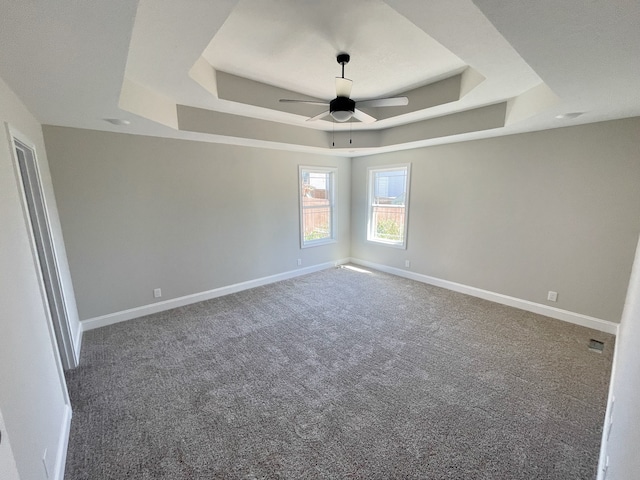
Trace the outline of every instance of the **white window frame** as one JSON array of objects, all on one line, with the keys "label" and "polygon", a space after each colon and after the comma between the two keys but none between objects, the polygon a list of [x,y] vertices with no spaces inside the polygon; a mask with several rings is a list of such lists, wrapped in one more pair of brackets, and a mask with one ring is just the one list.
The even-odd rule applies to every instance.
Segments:
[{"label": "white window frame", "polygon": [[[373,243],[397,248],[406,249],[407,247],[409,209],[411,167],[410,163],[370,167],[367,168],[367,200],[368,204],[367,211],[367,241]],[[378,238],[376,236],[373,222],[374,204],[374,175],[379,172],[400,170],[406,168],[406,177],[405,200],[404,204],[405,208],[404,229],[401,242],[392,241]]]},{"label": "white window frame", "polygon": [[[336,243],[336,215],[335,200],[336,196],[335,192],[336,188],[337,167],[313,166],[304,166],[300,165],[299,168],[298,180],[299,190],[298,196],[299,200],[300,234],[300,242],[301,248],[305,248],[328,244],[332,243]],[[307,210],[303,205],[303,172],[330,174],[330,187],[328,190],[328,195],[330,214],[330,219],[329,223],[330,233],[329,237],[313,240],[305,240],[304,235],[304,211]]]}]

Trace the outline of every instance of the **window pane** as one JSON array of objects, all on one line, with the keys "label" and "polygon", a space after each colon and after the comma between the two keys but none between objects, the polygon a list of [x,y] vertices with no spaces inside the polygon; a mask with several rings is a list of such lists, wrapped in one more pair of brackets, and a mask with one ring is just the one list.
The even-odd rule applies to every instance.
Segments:
[{"label": "window pane", "polygon": [[313,197],[318,198],[326,198],[326,192],[328,188],[329,182],[330,173],[309,172],[308,177],[307,186],[309,190]]},{"label": "window pane", "polygon": [[407,216],[406,205],[408,180],[408,167],[402,167],[396,168],[374,169],[370,170],[370,189],[369,226],[368,239],[401,246],[405,243],[406,220]]},{"label": "window pane", "polygon": [[[318,240],[320,239],[331,238],[330,223],[330,206],[315,206],[314,204],[313,208],[305,208],[303,211],[304,241]],[[304,199],[311,201],[316,199]]]},{"label": "window pane", "polygon": [[302,243],[304,247],[307,243],[315,245],[318,241],[327,240],[331,240],[334,238],[333,229],[333,171],[318,171],[301,169],[301,215]]},{"label": "window pane", "polygon": [[387,206],[374,205],[372,214],[374,229],[373,233],[375,238],[392,242],[402,242],[404,233],[405,207],[403,206],[396,207],[391,205]]},{"label": "window pane", "polygon": [[404,205],[404,199],[406,192],[406,182],[407,172],[405,168],[401,170],[394,170],[390,171],[374,172],[374,203],[383,204],[399,204]]}]

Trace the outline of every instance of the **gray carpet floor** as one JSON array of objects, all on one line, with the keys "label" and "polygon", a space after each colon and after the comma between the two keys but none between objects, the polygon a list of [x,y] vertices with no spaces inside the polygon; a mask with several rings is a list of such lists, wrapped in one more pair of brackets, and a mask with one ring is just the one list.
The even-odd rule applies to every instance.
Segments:
[{"label": "gray carpet floor", "polygon": [[[64,479],[401,479],[594,479],[613,351],[614,336],[383,273],[336,268],[87,332],[84,337],[80,367],[66,374],[74,412]],[[605,343],[604,353],[594,353],[587,348],[591,337]]]}]

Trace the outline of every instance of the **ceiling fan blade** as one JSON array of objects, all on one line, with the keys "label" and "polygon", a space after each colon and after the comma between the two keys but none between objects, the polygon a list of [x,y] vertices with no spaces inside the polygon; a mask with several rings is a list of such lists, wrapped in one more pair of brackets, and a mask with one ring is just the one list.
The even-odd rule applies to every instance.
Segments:
[{"label": "ceiling fan blade", "polygon": [[336,97],[345,97],[349,98],[350,96],[352,85],[352,80],[342,77],[336,77]]},{"label": "ceiling fan blade", "polygon": [[313,101],[304,100],[286,99],[280,99],[279,102],[284,103],[298,103],[316,105],[329,105],[329,102]]},{"label": "ceiling fan blade", "polygon": [[408,97],[392,97],[390,98],[374,99],[370,100],[360,101],[357,102],[358,106],[363,107],[383,107],[400,106],[404,106],[408,105]]},{"label": "ceiling fan blade", "polygon": [[360,121],[364,123],[372,123],[376,121],[376,118],[373,117],[367,114],[360,110],[356,109],[355,108],[353,115],[353,117]]},{"label": "ceiling fan blade", "polygon": [[330,114],[330,112],[331,111],[327,110],[313,117],[308,118],[306,121],[313,121],[318,120]]}]

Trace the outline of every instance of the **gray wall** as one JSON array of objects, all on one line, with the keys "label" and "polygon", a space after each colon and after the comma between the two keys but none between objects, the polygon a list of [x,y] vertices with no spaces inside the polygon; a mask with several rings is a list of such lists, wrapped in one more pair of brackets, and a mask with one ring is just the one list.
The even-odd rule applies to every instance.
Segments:
[{"label": "gray wall", "polygon": [[[414,150],[348,160],[312,155],[45,126],[47,148],[82,319],[153,303],[152,288],[163,288],[163,300],[295,269],[297,258],[303,258],[305,266],[351,257],[403,269],[406,258],[415,272],[616,322],[620,319],[640,227],[640,119],[636,118]],[[404,250],[371,244],[366,241],[366,167],[411,162],[412,168],[408,248]],[[615,427],[609,443],[613,478],[625,478],[637,468],[637,459],[627,447],[637,443],[637,421],[632,412],[636,407],[638,362],[632,346],[638,342],[638,274],[631,284],[619,341],[613,388],[618,398],[616,412],[630,421]],[[339,167],[339,241],[333,245],[301,250],[299,246],[297,165],[335,165]],[[559,291],[558,303],[546,302],[547,290]]]},{"label": "gray wall", "polygon": [[[640,225],[640,157],[640,119],[636,118],[358,158],[351,160],[289,152],[45,126],[44,133],[82,320],[153,303],[152,288],[163,288],[162,301],[296,269],[296,258],[303,258],[303,267],[350,257],[400,268],[408,258],[415,272],[619,323]],[[366,166],[411,162],[412,166],[408,250],[370,244],[366,240]],[[301,164],[339,166],[338,244],[299,250],[297,166]],[[559,292],[558,303],[546,301],[548,290]]]},{"label": "gray wall", "polygon": [[[348,258],[350,246],[350,159],[226,145],[45,126],[44,134],[64,232],[80,318],[87,319],[255,279],[297,269],[297,258],[303,259],[303,267]],[[298,199],[298,169],[299,165],[337,166],[337,243],[300,250]],[[151,295],[154,288],[162,288],[162,298],[157,300]]]},{"label": "gray wall", "polygon": [[[42,457],[46,448],[50,478],[54,478],[55,459],[65,446],[63,434],[69,410],[66,388],[57,351],[54,347],[53,332],[40,279],[39,267],[32,247],[30,226],[23,209],[22,192],[11,153],[12,148],[5,130],[5,122],[35,145],[46,200],[50,209],[50,219],[56,248],[63,247],[47,165],[47,159],[40,124],[0,78],[0,206],[0,313],[0,409],[8,436],[3,432],[3,440],[9,437],[20,479],[45,480]],[[67,270],[62,249],[61,273]],[[3,464],[6,460],[7,451],[3,449]],[[9,470],[7,478],[14,477]]]},{"label": "gray wall", "polygon": [[[620,319],[640,226],[640,118],[623,120],[356,158],[352,165],[352,257],[403,269],[406,258],[415,272],[614,322]],[[408,162],[412,164],[407,251],[366,242],[366,168],[372,166]],[[548,290],[559,292],[558,303],[547,302]]]}]

